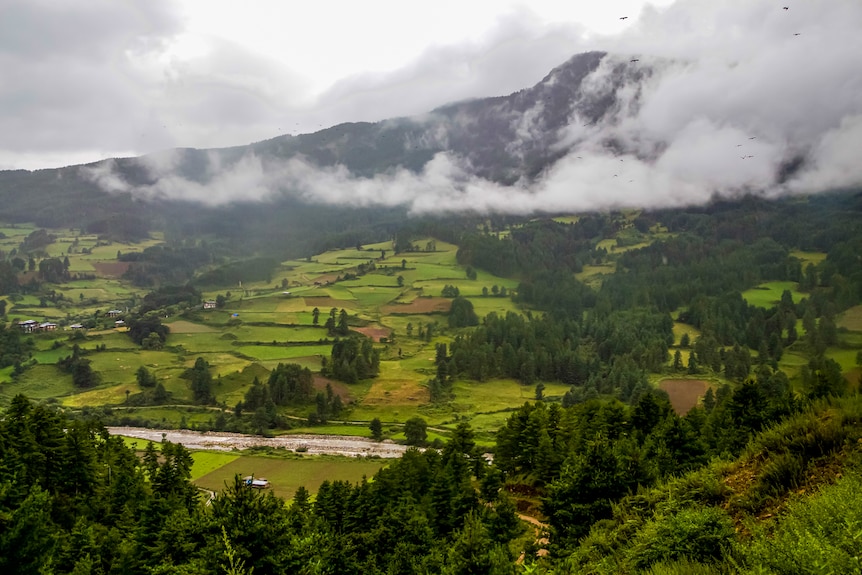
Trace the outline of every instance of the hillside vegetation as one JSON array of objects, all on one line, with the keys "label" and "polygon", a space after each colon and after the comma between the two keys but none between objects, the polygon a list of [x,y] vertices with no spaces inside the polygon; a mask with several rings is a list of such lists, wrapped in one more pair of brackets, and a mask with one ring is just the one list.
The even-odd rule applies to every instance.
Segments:
[{"label": "hillside vegetation", "polygon": [[[855,503],[859,480],[862,269],[859,195],[844,193],[776,201],[749,198],[683,210],[619,212],[553,219],[419,220],[400,226],[378,242],[352,241],[285,260],[259,251],[253,259],[232,257],[205,236],[180,239],[156,235],[137,245],[83,232],[18,224],[2,228],[0,278],[7,322],[0,330],[0,399],[6,407],[0,426],[0,552],[7,570],[51,564],[55,572],[107,572],[128,564],[127,572],[233,572],[414,573],[794,573],[793,565],[815,572],[846,572],[859,558],[856,511],[836,511],[837,501]],[[295,492],[292,505],[229,481],[208,507],[200,502],[190,478],[193,455],[167,442],[140,458],[101,430],[108,423],[273,434],[299,431],[351,433],[423,446],[375,473],[373,481],[330,481]],[[29,319],[41,328],[30,331],[18,322]],[[529,529],[517,514],[533,518]]]}]

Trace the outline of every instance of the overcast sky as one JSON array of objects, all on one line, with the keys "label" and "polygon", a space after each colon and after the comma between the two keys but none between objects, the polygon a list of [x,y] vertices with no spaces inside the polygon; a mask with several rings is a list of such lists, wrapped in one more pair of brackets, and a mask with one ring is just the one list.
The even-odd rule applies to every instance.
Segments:
[{"label": "overcast sky", "polygon": [[[452,100],[505,94],[532,85],[573,54],[596,47],[637,26],[645,1],[473,0],[400,0],[291,2],[279,0],[164,0],[59,2],[55,0],[0,0],[0,168],[36,169],[88,162],[107,157],[137,155],[174,147],[219,147],[245,144],[282,134],[311,132],[345,121],[369,121],[424,112]],[[655,0],[648,5],[662,8],[672,0]]]}]

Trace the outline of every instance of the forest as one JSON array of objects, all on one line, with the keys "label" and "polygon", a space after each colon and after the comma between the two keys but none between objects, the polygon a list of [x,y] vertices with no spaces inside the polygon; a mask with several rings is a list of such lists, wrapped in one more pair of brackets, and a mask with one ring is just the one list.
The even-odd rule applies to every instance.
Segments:
[{"label": "forest", "polygon": [[[430,235],[458,245],[457,262],[469,274],[490,273],[517,286],[504,296],[518,311],[475,313],[474,304],[499,297],[498,285],[468,299],[449,281],[441,286],[451,303],[444,326],[421,326],[429,415],[451,406],[457,387],[511,379],[529,391],[530,400],[508,410],[490,445],[479,443],[470,421],[456,421],[445,441],[421,444],[361,482],[326,481],[313,496],[303,488],[289,501],[246,486],[238,476],[217,494],[202,493],[190,480],[191,454],[181,445],[165,441],[138,452],[104,430],[104,412],[68,410],[54,402],[14,396],[0,417],[0,570],[5,573],[282,573],[599,574],[856,573],[862,556],[862,402],[859,397],[862,345],[840,319],[862,302],[862,194],[847,192],[770,201],[752,196],[688,209],[581,215],[570,220],[501,218],[478,225],[472,219],[411,221],[393,234],[388,220],[371,234],[390,232],[398,273],[408,273],[406,255]],[[128,337],[143,349],[167,344],[171,331],[158,319],[165,309],[201,303],[200,285],[266,273],[271,252],[242,266],[208,244],[183,242],[123,257],[130,282],[155,287],[128,317]],[[281,407],[311,405],[314,425],[350,409],[332,389],[314,392],[312,371],[295,363],[279,363],[264,381],[256,379],[233,406],[216,402],[209,363],[200,357],[181,373],[200,405],[219,405],[223,426],[242,423],[264,434],[284,424]],[[351,386],[380,377],[382,360],[397,361],[410,332],[376,342],[350,330],[358,320],[333,306],[328,327],[318,325],[320,310],[315,306],[312,325],[330,350],[318,373]],[[680,414],[652,377],[658,373],[705,379],[712,383],[694,407]],[[26,371],[33,343],[11,325],[0,330],[3,365]],[[57,361],[86,387],[90,363],[80,347]],[[759,286],[793,284],[766,305],[754,305],[742,294]],[[157,383],[146,369],[138,374],[140,385],[154,395]],[[836,361],[835,351],[857,354],[855,369]],[[545,397],[551,384],[565,386],[561,396]],[[390,278],[378,267],[372,288]],[[7,272],[13,279],[23,274],[10,261]]]}]

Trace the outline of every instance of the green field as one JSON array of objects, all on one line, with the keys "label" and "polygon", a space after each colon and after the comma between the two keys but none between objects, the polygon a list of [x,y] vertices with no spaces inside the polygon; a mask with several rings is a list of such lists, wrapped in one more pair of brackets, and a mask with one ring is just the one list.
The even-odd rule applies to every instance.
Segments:
[{"label": "green field", "polygon": [[[269,481],[273,493],[279,497],[290,498],[301,485],[307,488],[312,494],[316,493],[320,484],[324,481],[333,481],[340,480],[355,483],[365,477],[371,477],[388,463],[385,459],[378,459],[310,456],[296,458],[268,457],[227,454],[216,454],[231,456],[235,458],[194,480],[195,484],[206,489],[217,491],[224,489],[225,485],[232,482],[235,475],[242,477],[251,475],[260,478],[265,478]],[[201,465],[201,470],[207,465],[215,465],[221,460],[207,452]],[[198,458],[197,451],[193,457]]]},{"label": "green field", "polygon": [[798,286],[797,282],[779,281],[774,282],[768,282],[746,291],[742,293],[743,297],[749,304],[769,309],[780,302],[782,294],[784,290],[789,290],[795,303],[807,297],[807,295],[797,291]]}]

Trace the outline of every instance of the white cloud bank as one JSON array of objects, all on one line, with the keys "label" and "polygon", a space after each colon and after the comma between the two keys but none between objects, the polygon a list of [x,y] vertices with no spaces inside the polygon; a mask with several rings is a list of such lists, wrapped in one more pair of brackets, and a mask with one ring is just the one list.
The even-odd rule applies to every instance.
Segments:
[{"label": "white cloud bank", "polygon": [[[621,106],[595,126],[584,126],[583,118],[576,118],[556,136],[567,154],[536,180],[505,187],[474,176],[465,161],[449,153],[439,153],[417,174],[401,168],[370,178],[355,177],[345,167],[320,168],[301,158],[276,163],[250,155],[233,165],[222,168],[212,154],[207,185],[186,181],[161,162],[146,160],[157,183],[133,190],[106,165],[88,172],[104,189],[195,200],[213,204],[245,200],[260,200],[288,190],[310,201],[364,206],[405,205],[414,213],[475,211],[505,213],[561,212],[622,207],[664,207],[703,203],[716,195],[810,193],[862,184],[862,4],[856,0],[827,0],[820,2],[787,2],[789,10],[769,0],[680,0],[665,10],[645,9],[634,27],[621,36],[596,40],[596,47],[611,53],[583,85],[599,94],[608,88],[614,67],[635,58],[654,72],[644,80],[633,80],[616,93]],[[369,88],[371,93],[405,77],[428,65],[440,73],[439,61],[427,55],[414,71],[404,71]],[[529,112],[520,122],[522,136],[528,139],[535,129]],[[608,152],[607,142],[612,139],[623,152],[615,156]],[[788,174],[784,166],[803,158],[800,169]],[[408,97],[409,91],[394,91],[398,98]]]}]

